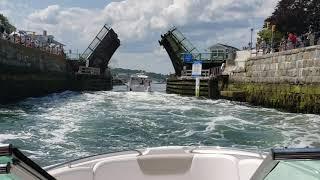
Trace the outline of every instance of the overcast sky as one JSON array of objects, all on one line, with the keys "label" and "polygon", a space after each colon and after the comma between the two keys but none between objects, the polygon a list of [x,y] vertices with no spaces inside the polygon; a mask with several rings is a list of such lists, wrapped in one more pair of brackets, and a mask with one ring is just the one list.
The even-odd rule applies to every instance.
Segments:
[{"label": "overcast sky", "polygon": [[66,49],[72,49],[74,53],[77,48],[81,53],[88,46],[96,33],[102,28],[103,24],[107,24],[112,27],[118,34],[121,41],[121,46],[117,51],[111,61],[111,66],[134,69],[139,69],[166,74],[170,72],[174,72],[171,62],[166,52],[159,46],[158,42],[160,35],[166,32],[170,27],[175,26],[179,28],[200,51],[202,51],[211,45],[218,43],[225,43],[240,48],[247,45],[250,40],[250,29],[253,28],[258,31],[262,27],[264,19],[271,14],[278,0],[121,0],[113,1],[107,0],[0,0],[0,13],[4,14],[18,29],[31,30],[40,33],[45,29],[50,34],[54,35],[56,39],[67,45]]}]

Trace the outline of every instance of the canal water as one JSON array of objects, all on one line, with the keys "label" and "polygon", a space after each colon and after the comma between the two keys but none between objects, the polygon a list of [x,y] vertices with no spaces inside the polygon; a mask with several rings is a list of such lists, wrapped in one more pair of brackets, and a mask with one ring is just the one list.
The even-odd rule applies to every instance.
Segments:
[{"label": "canal water", "polygon": [[320,146],[320,117],[316,115],[295,114],[280,112],[276,110],[249,106],[224,100],[212,100],[168,94],[164,93],[165,85],[154,85],[155,92],[147,93],[126,92],[124,87],[116,87],[112,92],[87,92],[83,93],[69,92],[54,94],[40,98],[30,98],[19,103],[0,107],[0,143],[11,143],[20,148],[31,158],[41,165],[45,166],[63,162],[85,156],[96,154],[146,147],[182,145],[193,146],[221,146],[263,151],[273,147],[293,147]]}]

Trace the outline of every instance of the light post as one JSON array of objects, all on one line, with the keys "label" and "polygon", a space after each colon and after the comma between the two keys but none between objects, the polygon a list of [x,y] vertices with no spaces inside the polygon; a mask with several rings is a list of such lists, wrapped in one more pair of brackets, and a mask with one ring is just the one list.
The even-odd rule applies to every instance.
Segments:
[{"label": "light post", "polygon": [[251,30],[251,37],[250,46],[250,50],[254,49],[253,48],[253,33],[254,29],[252,27]]},{"label": "light post", "polygon": [[274,34],[276,26],[274,25],[273,24],[271,29],[272,31],[271,44],[271,53],[275,52],[274,51],[274,47],[273,49],[274,43]]}]

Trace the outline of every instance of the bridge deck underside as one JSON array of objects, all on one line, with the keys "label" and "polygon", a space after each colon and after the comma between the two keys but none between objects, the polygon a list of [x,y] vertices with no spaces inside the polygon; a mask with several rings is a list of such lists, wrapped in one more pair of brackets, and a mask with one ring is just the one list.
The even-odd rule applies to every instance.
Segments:
[{"label": "bridge deck underside", "polygon": [[183,68],[183,63],[181,59],[180,54],[185,52],[185,51],[182,47],[178,45],[174,39],[167,34],[165,34],[162,38],[160,42],[158,43],[164,47],[168,54],[170,58],[174,68],[175,72],[176,75],[180,76]]}]

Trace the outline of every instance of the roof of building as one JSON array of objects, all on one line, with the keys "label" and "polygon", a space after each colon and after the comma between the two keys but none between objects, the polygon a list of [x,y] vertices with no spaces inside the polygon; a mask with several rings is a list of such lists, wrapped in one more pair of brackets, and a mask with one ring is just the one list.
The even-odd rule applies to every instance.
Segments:
[{"label": "roof of building", "polygon": [[54,36],[50,35],[44,36],[46,35],[37,34],[33,37],[40,38],[45,41],[47,41],[49,37],[51,39],[51,43],[56,45],[65,46],[66,46],[66,45],[62,43],[57,41],[57,40],[54,39]]},{"label": "roof of building", "polygon": [[57,45],[66,46],[66,45],[59,42],[55,40],[54,40],[51,42]]},{"label": "roof of building", "polygon": [[215,47],[216,46],[222,46],[227,48],[231,48],[237,50],[238,52],[239,49],[235,47],[223,44],[219,43],[215,44],[209,47],[209,49],[211,49]]}]

